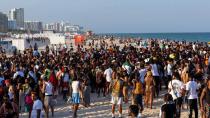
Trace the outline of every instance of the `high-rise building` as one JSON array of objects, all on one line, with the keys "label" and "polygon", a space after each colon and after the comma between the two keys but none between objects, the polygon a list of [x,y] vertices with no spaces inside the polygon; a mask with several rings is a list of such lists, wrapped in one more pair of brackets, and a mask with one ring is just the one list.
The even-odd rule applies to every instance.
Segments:
[{"label": "high-rise building", "polygon": [[16,24],[18,29],[24,28],[24,8],[13,8],[15,9],[11,9],[9,12],[8,16],[9,20],[16,20]]},{"label": "high-rise building", "polygon": [[32,31],[41,32],[43,29],[42,22],[40,21],[25,21],[24,24],[24,29],[27,30]]},{"label": "high-rise building", "polygon": [[8,20],[8,29],[11,30],[16,30],[17,28],[16,20]]},{"label": "high-rise building", "polygon": [[7,32],[8,28],[8,19],[7,15],[0,12],[0,32]]}]

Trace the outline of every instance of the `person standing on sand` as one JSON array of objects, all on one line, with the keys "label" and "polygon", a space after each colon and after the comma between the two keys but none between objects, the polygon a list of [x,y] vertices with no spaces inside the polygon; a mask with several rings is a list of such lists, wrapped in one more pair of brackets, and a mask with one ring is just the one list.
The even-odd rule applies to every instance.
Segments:
[{"label": "person standing on sand", "polygon": [[83,86],[83,92],[84,98],[83,99],[84,105],[85,107],[89,107],[90,106],[90,102],[91,96],[90,98],[91,89],[89,85],[89,79],[85,74],[84,77],[85,78],[83,84],[84,88]]},{"label": "person standing on sand", "polygon": [[[200,108],[202,116],[202,118],[210,118],[210,78],[208,78],[206,83],[207,83],[206,87],[203,89],[200,99]],[[205,101],[206,104],[204,104]]]},{"label": "person standing on sand", "polygon": [[41,101],[41,100],[38,99],[37,93],[33,92],[31,93],[31,97],[33,101],[33,105],[31,113],[31,117],[29,118],[43,118],[42,109],[43,111],[43,105]]},{"label": "person standing on sand", "polygon": [[64,70],[64,72],[61,78],[62,78],[61,81],[62,85],[63,99],[65,101],[67,101],[67,95],[69,91],[69,89],[70,77],[68,67],[65,67]]},{"label": "person standing on sand", "polygon": [[138,115],[138,117],[141,117],[141,114],[144,108],[143,107],[143,103],[142,98],[143,100],[142,96],[143,98],[143,83],[138,79],[138,75],[136,74],[134,79],[132,81],[134,89],[133,87],[133,89],[134,99],[133,97],[134,101],[134,104],[138,105],[140,111]]},{"label": "person standing on sand", "polygon": [[176,106],[177,112],[176,116],[179,117],[180,117],[181,113],[181,108],[183,99],[182,98],[183,93],[182,95],[182,93],[184,89],[184,85],[182,81],[178,80],[179,76],[179,74],[175,72],[174,71],[172,78],[172,79],[170,82],[169,80],[168,87],[169,92],[172,96]]},{"label": "person standing on sand", "polygon": [[155,58],[151,60],[151,70],[155,83],[155,92],[157,98],[159,96],[160,86],[160,80],[159,75],[158,64],[156,62],[156,58]]},{"label": "person standing on sand", "polygon": [[116,75],[116,78],[113,78],[113,79],[112,83],[111,83],[109,88],[111,89],[112,87],[112,96],[111,100],[112,106],[112,118],[115,118],[115,108],[116,104],[118,105],[119,113],[119,118],[122,118],[122,110],[123,96],[126,96],[124,95],[123,94],[123,80],[120,79],[120,75],[118,72]]},{"label": "person standing on sand", "polygon": [[79,106],[80,100],[80,96],[81,96],[83,100],[82,88],[81,90],[81,85],[78,79],[78,75],[74,77],[72,83],[72,97],[73,107],[72,105],[73,109],[73,118],[76,118],[77,116],[77,111]]},{"label": "person standing on sand", "polygon": [[189,77],[189,80],[191,81],[187,82],[186,86],[186,90],[188,95],[188,102],[190,109],[189,114],[189,118],[192,118],[192,110],[194,110],[195,116],[195,118],[198,118],[198,106],[197,102],[198,96],[197,90],[198,92],[199,87],[196,81],[191,77]]},{"label": "person standing on sand", "polygon": [[108,96],[109,92],[109,87],[112,80],[112,73],[113,71],[110,65],[108,67],[104,72],[104,73],[106,80],[106,93]]},{"label": "person standing on sand", "polygon": [[102,90],[103,88],[103,73],[99,66],[97,66],[96,69],[96,90],[99,98],[101,89],[102,91],[104,96],[105,96],[105,92],[104,91],[106,90]]},{"label": "person standing on sand", "polygon": [[155,83],[153,79],[152,72],[150,71],[148,71],[145,78],[145,104],[148,109],[148,105],[150,101],[150,108],[152,109],[153,100],[154,94],[154,87]]},{"label": "person standing on sand", "polygon": [[49,108],[51,108],[52,116],[53,118],[54,114],[54,107],[52,99],[53,101],[53,94],[54,96],[53,90],[53,86],[51,82],[49,81],[47,81],[47,77],[45,77],[44,80],[43,86],[42,90],[45,95],[44,99],[44,103],[46,115],[47,118],[49,118]]}]

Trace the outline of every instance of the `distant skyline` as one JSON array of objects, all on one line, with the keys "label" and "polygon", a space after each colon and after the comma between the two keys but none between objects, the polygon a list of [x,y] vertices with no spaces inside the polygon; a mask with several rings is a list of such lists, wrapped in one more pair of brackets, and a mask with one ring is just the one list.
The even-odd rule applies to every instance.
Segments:
[{"label": "distant skyline", "polygon": [[24,8],[25,12],[25,20],[31,20],[42,21],[46,23],[64,21],[70,21],[70,23],[77,24],[83,26],[87,29],[90,29],[97,33],[145,33],[168,32],[210,32],[210,0],[145,0],[32,0],[28,1],[24,0],[1,0],[0,5],[0,11],[6,13],[13,8]]}]

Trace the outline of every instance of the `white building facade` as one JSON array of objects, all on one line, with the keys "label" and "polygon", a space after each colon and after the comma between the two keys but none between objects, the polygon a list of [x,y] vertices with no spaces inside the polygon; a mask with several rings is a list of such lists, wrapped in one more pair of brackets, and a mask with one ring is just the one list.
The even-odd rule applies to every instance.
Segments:
[{"label": "white building facade", "polygon": [[44,26],[44,30],[54,30],[55,32],[62,33],[67,32],[72,33],[79,34],[83,32],[83,27],[82,27],[78,25],[71,25],[70,23],[66,22],[59,22],[61,23],[56,22],[56,23],[45,24]]},{"label": "white building facade", "polygon": [[40,32],[43,30],[42,22],[40,21],[25,21],[24,24],[24,29],[27,30],[31,31]]}]

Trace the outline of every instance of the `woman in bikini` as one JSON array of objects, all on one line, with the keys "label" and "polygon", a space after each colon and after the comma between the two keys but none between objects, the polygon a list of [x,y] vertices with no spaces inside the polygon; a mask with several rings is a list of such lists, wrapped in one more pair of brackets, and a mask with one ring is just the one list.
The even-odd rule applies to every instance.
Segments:
[{"label": "woman in bikini", "polygon": [[149,102],[150,104],[150,108],[152,109],[153,100],[154,94],[154,87],[155,83],[153,78],[152,73],[151,71],[148,71],[145,78],[145,82],[146,86],[145,91],[145,104],[148,109]]}]

